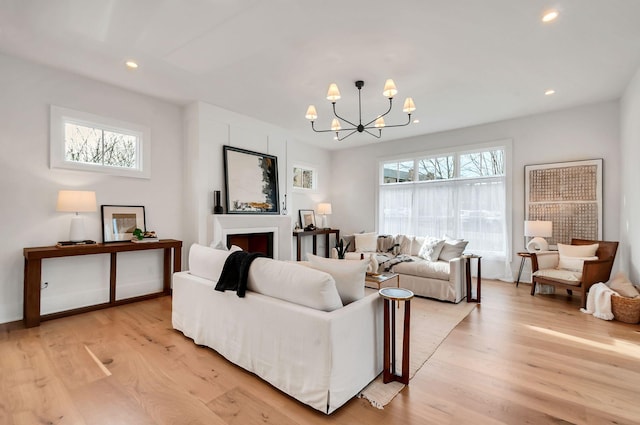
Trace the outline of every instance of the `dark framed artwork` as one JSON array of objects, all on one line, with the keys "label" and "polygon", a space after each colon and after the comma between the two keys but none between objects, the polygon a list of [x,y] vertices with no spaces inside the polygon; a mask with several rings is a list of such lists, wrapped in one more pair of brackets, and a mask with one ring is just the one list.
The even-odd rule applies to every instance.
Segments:
[{"label": "dark framed artwork", "polygon": [[105,205],[102,205],[101,208],[103,235],[103,243],[131,241],[133,236],[133,232],[137,227],[146,232],[145,213],[145,206],[139,206]]},{"label": "dark framed artwork", "polygon": [[602,240],[603,224],[603,215],[602,200],[603,192],[602,175],[603,159],[597,159],[534,165],[525,165],[525,220],[540,220],[552,222],[552,238],[546,238],[550,245],[565,244],[570,244],[572,238],[596,240]]},{"label": "dark framed artwork", "polygon": [[307,229],[311,228],[312,229],[316,227],[315,213],[314,210],[299,209],[299,213],[300,219],[300,224],[302,228],[306,230]]},{"label": "dark framed artwork", "polygon": [[224,145],[223,147],[225,176],[226,202],[227,214],[279,214],[278,172],[277,157],[270,155]]}]

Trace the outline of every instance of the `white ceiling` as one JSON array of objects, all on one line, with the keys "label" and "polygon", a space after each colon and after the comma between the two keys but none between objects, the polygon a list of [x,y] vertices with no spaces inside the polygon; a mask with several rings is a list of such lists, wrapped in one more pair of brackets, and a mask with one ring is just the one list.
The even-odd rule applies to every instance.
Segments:
[{"label": "white ceiling", "polygon": [[[290,130],[298,139],[330,149],[362,145],[619,98],[640,63],[640,0],[386,0],[269,0],[0,0],[0,51],[182,104],[201,100]],[[304,116],[308,104],[314,103],[319,111],[318,127],[329,127],[330,104],[325,98],[329,82],[337,82],[343,97],[337,104],[339,114],[357,121],[356,80],[363,79],[363,120],[373,119],[388,106],[381,90],[386,78],[393,78],[398,88],[396,104],[386,123],[393,124],[407,120],[401,109],[405,96],[414,97],[419,124],[384,130],[382,140],[358,133],[341,142],[334,141],[330,133],[314,134]],[[545,10],[556,7],[562,14],[555,22],[543,24],[540,19]],[[141,66],[134,72],[123,67],[126,59],[135,59]],[[556,89],[554,96],[544,96],[545,89]]]}]

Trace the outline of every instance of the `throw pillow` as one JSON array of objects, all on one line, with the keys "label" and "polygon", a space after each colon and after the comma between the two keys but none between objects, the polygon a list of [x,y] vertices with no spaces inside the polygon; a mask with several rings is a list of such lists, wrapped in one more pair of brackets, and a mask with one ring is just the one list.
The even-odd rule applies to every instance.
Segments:
[{"label": "throw pillow", "polygon": [[364,297],[365,279],[365,274],[370,263],[369,259],[355,261],[330,259],[317,256],[312,254],[308,254],[308,259],[312,268],[329,273],[335,281],[337,289],[343,304],[345,305],[358,300]]},{"label": "throw pillow", "polygon": [[395,242],[395,239],[390,235],[379,235],[377,239],[377,247],[376,251],[379,252],[385,253],[389,251],[393,246]]},{"label": "throw pillow", "polygon": [[445,243],[445,240],[432,237],[426,237],[419,251],[418,256],[425,259],[429,261],[437,261],[439,257]]},{"label": "throw pillow", "polygon": [[596,260],[599,258],[595,256],[589,257],[570,257],[564,256],[560,254],[559,256],[558,269],[582,272],[583,268],[583,264],[585,260]]},{"label": "throw pillow", "polygon": [[427,237],[422,237],[416,236],[412,238],[412,241],[410,255],[413,256],[419,256],[420,251]]},{"label": "throw pillow", "polygon": [[635,288],[628,278],[624,272],[618,272],[611,281],[609,285],[611,289],[615,291],[622,296],[632,298],[640,296],[640,292]]},{"label": "throw pillow", "polygon": [[344,245],[346,248],[348,244],[347,252],[355,252],[356,248],[355,237],[355,235],[351,234],[353,235],[345,235],[340,238],[344,240]]},{"label": "throw pillow", "polygon": [[413,236],[399,235],[396,238],[396,242],[399,246],[398,253],[400,254],[411,255],[411,249],[413,238]]},{"label": "throw pillow", "polygon": [[448,261],[461,256],[469,242],[464,240],[445,239],[443,246],[438,258],[441,260]]},{"label": "throw pillow", "polygon": [[591,257],[595,256],[598,248],[599,244],[582,245],[570,245],[558,243],[557,245],[560,256],[571,257]]},{"label": "throw pillow", "polygon": [[355,250],[359,252],[375,252],[377,248],[377,233],[373,232],[367,233],[355,234]]},{"label": "throw pillow", "polygon": [[192,275],[217,282],[219,278],[225,262],[231,251],[216,249],[194,243],[190,248],[189,253],[189,271]]},{"label": "throw pillow", "polygon": [[297,262],[288,262],[275,260],[267,258],[257,258],[252,263],[248,273],[247,289],[258,293],[315,309],[328,312],[341,308],[342,304],[333,278],[327,273],[306,267]]}]

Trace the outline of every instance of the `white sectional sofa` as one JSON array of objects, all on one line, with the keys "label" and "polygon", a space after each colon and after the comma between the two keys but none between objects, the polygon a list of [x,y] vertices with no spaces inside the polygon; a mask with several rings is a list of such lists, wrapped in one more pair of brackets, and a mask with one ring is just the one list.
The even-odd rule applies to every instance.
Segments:
[{"label": "white sectional sofa", "polygon": [[350,243],[349,248],[354,253],[347,253],[346,257],[358,258],[360,253],[366,256],[374,255],[378,273],[389,271],[399,274],[399,282],[401,287],[411,290],[416,295],[455,303],[459,302],[466,297],[465,271],[464,262],[461,256],[468,242],[464,240],[446,238],[435,238],[406,235],[388,235],[380,236],[374,233],[363,233],[343,237],[345,243]]},{"label": "white sectional sofa", "polygon": [[189,253],[189,271],[175,273],[173,277],[173,304],[172,319],[173,327],[198,344],[212,348],[232,362],[254,373],[277,388],[306,404],[327,414],[332,412],[357,394],[382,371],[383,349],[383,322],[382,301],[376,291],[366,290],[359,299],[343,306],[336,282],[330,274],[294,263],[262,258],[255,259],[249,271],[247,291],[244,298],[239,298],[235,292],[219,292],[214,289],[228,252],[194,244]]}]

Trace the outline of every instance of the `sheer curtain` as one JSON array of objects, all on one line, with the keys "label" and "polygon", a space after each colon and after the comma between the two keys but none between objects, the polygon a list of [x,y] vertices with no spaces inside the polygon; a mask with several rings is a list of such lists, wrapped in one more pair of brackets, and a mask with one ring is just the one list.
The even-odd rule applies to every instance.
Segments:
[{"label": "sheer curtain", "polygon": [[511,273],[508,256],[509,246],[506,217],[506,176],[487,177],[384,184],[379,185],[379,225],[380,233],[391,234],[403,234],[440,237],[461,238],[469,241],[466,251],[482,256],[483,277],[498,279],[510,279]]}]

